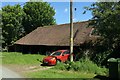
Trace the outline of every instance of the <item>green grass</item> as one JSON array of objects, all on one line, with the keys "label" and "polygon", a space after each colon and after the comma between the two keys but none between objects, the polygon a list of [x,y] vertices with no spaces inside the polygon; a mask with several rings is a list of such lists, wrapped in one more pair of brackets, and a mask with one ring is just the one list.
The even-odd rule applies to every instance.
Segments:
[{"label": "green grass", "polygon": [[2,64],[12,64],[25,65],[38,64],[40,64],[40,62],[36,60],[38,59],[43,60],[41,59],[45,56],[37,54],[24,54],[16,52],[3,52],[2,55],[3,56],[2,59]]},{"label": "green grass", "polygon": [[[94,72],[92,73],[91,71],[91,73],[83,69],[84,70],[79,69],[78,71],[74,71],[78,68],[82,67],[80,66],[81,67],[75,67],[75,66],[80,64],[81,65],[79,62],[79,64],[77,63],[75,64],[73,65],[75,65],[74,68],[71,68],[72,70],[69,71],[65,70],[58,69],[60,68],[59,65],[54,67],[50,69],[35,71],[28,71],[23,73],[23,74],[27,79],[27,77],[34,78],[93,78],[95,76]],[[22,66],[20,65],[24,66],[28,65],[33,66],[37,64],[37,65],[41,63],[40,62],[36,60],[38,59],[42,60],[44,56],[45,55],[33,54],[24,54],[16,52],[3,52],[2,55],[2,64],[6,64],[15,65]],[[93,66],[87,63],[88,65],[92,67]],[[93,68],[95,67],[91,68],[89,69],[95,69]],[[1,56],[1,52],[0,54]],[[83,67],[85,67],[84,65]],[[72,69],[76,69],[74,70]],[[57,67],[59,68],[56,68]]]},{"label": "green grass", "polygon": [[25,73],[25,77],[34,78],[32,77],[37,78],[92,78],[96,75],[92,73],[79,72],[71,71],[64,71],[52,69],[47,69],[49,70],[45,70],[34,72]]},{"label": "green grass", "polygon": [[100,67],[101,66],[98,66],[94,63],[88,59],[82,59],[82,60],[74,62],[67,62],[66,64],[60,63],[54,67],[52,68],[54,69],[61,70],[72,71],[76,71],[80,72],[83,71],[81,72],[93,73],[99,75],[104,75],[108,74],[108,69]]}]

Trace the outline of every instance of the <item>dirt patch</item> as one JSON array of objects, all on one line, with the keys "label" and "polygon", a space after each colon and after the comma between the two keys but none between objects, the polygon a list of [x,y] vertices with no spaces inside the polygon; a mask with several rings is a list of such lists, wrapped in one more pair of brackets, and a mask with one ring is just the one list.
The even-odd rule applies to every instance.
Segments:
[{"label": "dirt patch", "polygon": [[27,68],[27,72],[33,72],[42,70],[46,70],[51,68],[53,67],[49,67],[39,66],[30,66]]},{"label": "dirt patch", "polygon": [[48,66],[34,65],[18,65],[9,64],[5,65],[2,65],[12,70],[21,74],[27,72],[33,72],[42,70],[46,70],[52,68],[54,66]]},{"label": "dirt patch", "polygon": [[26,66],[13,64],[8,64],[6,65],[2,65],[6,67],[7,67],[7,68],[20,73],[23,71],[25,71],[25,67],[28,67]]}]

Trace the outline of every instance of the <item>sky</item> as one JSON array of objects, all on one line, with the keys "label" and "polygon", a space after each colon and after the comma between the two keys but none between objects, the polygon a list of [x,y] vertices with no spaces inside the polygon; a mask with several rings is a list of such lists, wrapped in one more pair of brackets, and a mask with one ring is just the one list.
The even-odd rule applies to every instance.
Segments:
[{"label": "sky", "polygon": [[[55,9],[56,15],[55,14],[56,21],[58,24],[67,23],[71,22],[70,21],[70,3],[68,2],[52,2],[50,3],[53,8]],[[85,9],[84,8],[85,6],[89,6],[93,3],[91,2],[74,2],[73,5],[73,21],[76,22],[80,21],[84,21],[88,20],[92,18],[92,15],[90,11],[85,14],[83,14],[83,13]],[[76,7],[76,11],[75,9]]]},{"label": "sky", "polygon": [[[68,2],[47,2],[50,3],[51,7],[53,7],[54,8],[56,13],[54,17],[56,19],[56,23],[59,24],[71,23],[70,22],[70,3]],[[73,2],[73,22],[76,22],[80,21],[78,22],[82,21],[86,21],[92,18],[92,15],[90,11],[86,11],[88,12],[86,14],[83,14],[83,13],[85,9],[84,8],[85,6],[89,6],[94,2]],[[10,5],[14,5],[19,3],[19,5],[20,3],[22,7],[23,7],[26,1],[25,0],[22,2],[18,1],[20,2],[9,2],[5,1],[7,2],[2,2],[2,3],[1,5],[0,3],[1,7],[5,6],[9,4]],[[76,7],[76,11],[75,9]]]}]

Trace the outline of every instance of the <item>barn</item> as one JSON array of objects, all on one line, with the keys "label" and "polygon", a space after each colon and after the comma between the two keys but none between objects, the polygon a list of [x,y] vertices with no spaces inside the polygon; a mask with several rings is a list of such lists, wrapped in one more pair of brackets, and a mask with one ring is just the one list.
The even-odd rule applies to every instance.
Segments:
[{"label": "barn", "polygon": [[[20,39],[15,42],[15,51],[26,53],[38,53],[42,54],[41,53],[45,54],[46,51],[51,51],[49,52],[59,49],[69,49],[70,44],[69,40],[70,42],[70,24],[63,24],[59,25],[55,25],[49,26],[39,27],[30,33]],[[87,42],[91,41],[91,34],[93,29],[92,27],[88,27],[89,21],[84,21],[82,22],[77,22],[73,23],[73,27],[74,31],[73,35],[74,43],[74,49],[78,49],[76,48],[79,47],[83,45]]]}]

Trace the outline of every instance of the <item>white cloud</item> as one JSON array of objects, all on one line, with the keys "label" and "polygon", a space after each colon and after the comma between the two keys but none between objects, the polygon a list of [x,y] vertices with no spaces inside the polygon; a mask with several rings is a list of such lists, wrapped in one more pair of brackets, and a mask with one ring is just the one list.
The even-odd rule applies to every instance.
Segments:
[{"label": "white cloud", "polygon": [[68,10],[69,9],[65,8],[64,12],[67,12]]},{"label": "white cloud", "polygon": [[73,18],[74,23],[77,19],[75,18]]}]

